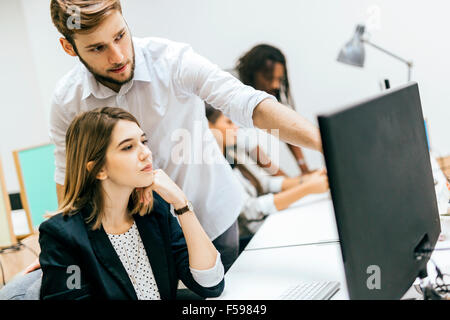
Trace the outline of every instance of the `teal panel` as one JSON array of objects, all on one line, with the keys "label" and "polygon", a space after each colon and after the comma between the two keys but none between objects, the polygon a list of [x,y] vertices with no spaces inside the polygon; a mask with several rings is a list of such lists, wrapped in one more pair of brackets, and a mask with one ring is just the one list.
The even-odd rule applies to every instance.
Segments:
[{"label": "teal panel", "polygon": [[19,152],[19,159],[21,168],[27,197],[30,210],[33,228],[38,226],[45,220],[44,215],[48,212],[53,212],[57,210],[57,205],[56,184],[54,180],[55,167],[54,154],[55,145],[49,144],[25,150]]}]

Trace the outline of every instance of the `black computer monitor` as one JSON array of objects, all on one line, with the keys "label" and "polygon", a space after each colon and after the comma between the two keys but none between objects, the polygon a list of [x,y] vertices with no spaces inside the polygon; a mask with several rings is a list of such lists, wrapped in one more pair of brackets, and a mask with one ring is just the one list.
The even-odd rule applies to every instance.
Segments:
[{"label": "black computer monitor", "polygon": [[418,259],[415,255],[424,249],[433,250],[440,233],[440,222],[419,94],[417,83],[410,83],[399,88],[391,89],[366,100],[349,106],[342,110],[318,117],[330,187],[338,230],[350,299],[400,299],[411,286],[421,271],[425,270],[429,256]]}]

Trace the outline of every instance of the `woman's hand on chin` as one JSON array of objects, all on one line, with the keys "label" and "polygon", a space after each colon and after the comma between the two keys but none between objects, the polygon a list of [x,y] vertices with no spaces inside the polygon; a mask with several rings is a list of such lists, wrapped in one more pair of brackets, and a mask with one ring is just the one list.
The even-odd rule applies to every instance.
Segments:
[{"label": "woman's hand on chin", "polygon": [[149,186],[141,188],[141,199],[146,205],[150,202],[152,190],[160,195],[165,201],[173,205],[175,209],[183,207],[186,203],[187,199],[184,193],[178,186],[162,169],[157,169],[153,171],[154,178],[153,183]]}]

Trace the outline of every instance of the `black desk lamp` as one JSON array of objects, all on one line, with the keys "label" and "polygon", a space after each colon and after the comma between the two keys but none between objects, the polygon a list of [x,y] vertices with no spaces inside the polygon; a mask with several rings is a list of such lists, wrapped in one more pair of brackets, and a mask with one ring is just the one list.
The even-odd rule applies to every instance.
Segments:
[{"label": "black desk lamp", "polygon": [[365,26],[363,25],[357,25],[355,33],[352,39],[348,42],[345,45],[341,50],[338,56],[337,61],[347,64],[360,67],[364,67],[365,55],[364,44],[368,44],[377,49],[406,64],[408,68],[408,83],[411,79],[411,74],[412,62],[404,59],[396,55],[391,52],[384,49],[364,38]]}]

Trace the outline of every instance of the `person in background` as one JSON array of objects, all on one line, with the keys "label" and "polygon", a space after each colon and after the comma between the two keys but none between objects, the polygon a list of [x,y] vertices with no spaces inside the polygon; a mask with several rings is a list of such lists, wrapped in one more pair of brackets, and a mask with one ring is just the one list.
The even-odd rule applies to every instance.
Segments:
[{"label": "person in background", "polygon": [[42,271],[41,299],[111,299],[115,300],[130,299],[146,300],[175,299],[179,280],[201,297],[217,297],[224,289],[224,269],[218,252],[200,224],[184,192],[160,169],[154,170],[152,166],[152,154],[147,145],[148,139],[135,118],[129,113],[119,108],[104,107],[78,115],[69,126],[66,137],[67,169],[64,186],[63,198],[57,212],[39,226],[39,240],[41,251],[39,258]]},{"label": "person in background", "polygon": [[[276,97],[279,102],[295,110],[295,105],[291,93],[285,55],[278,48],[265,44],[258,44],[239,58],[236,68],[239,78],[243,83],[256,89],[264,91]],[[281,169],[276,168],[269,158],[259,145],[251,146],[249,153],[257,162],[262,168],[272,168],[274,175],[286,175]],[[287,146],[294,157],[302,174],[309,174],[311,171],[306,162],[301,148],[288,143]]]},{"label": "person in background", "polygon": [[310,194],[321,193],[327,192],[329,188],[328,183],[328,179],[325,170],[317,171],[309,175],[292,178],[280,176],[273,176],[269,175],[259,166],[253,160],[246,156],[246,151],[236,146],[238,127],[228,118],[218,110],[206,105],[206,116],[208,120],[209,126],[221,150],[229,161],[234,173],[244,188],[245,192],[244,202],[239,219],[239,225],[241,241],[241,251],[253,235],[259,228],[265,218],[269,215],[273,213],[286,208],[296,201]]}]

